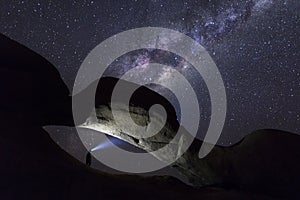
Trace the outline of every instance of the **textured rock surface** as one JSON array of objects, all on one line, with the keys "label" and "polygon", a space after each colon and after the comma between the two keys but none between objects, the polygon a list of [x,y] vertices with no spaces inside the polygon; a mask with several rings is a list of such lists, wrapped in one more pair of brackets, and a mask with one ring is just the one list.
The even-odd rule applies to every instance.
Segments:
[{"label": "textured rock surface", "polygon": [[[173,165],[182,175],[182,180],[187,179],[187,183],[196,186],[206,186],[219,182],[218,178],[215,173],[207,166],[198,163],[197,148],[201,146],[201,141],[194,142],[194,147],[181,156],[184,152],[182,147],[187,147],[187,141],[192,140],[192,136],[182,127],[179,127],[183,130],[181,135],[176,136],[179,126],[174,108],[166,99],[155,92],[145,87],[140,87],[133,95],[130,101],[129,111],[130,113],[131,119],[126,116],[126,107],[128,107],[125,102],[114,102],[117,104],[116,109],[114,112],[122,120],[116,123],[113,115],[110,100],[112,90],[117,81],[121,81],[122,85],[133,84],[129,82],[113,78],[108,77],[101,79],[98,88],[96,98],[96,110],[97,120],[92,116],[81,126],[84,127],[100,131],[112,136],[119,138],[146,151],[151,153],[157,158],[165,162],[176,160],[176,161]],[[148,111],[150,107],[155,104],[159,104],[164,107],[167,113],[167,119],[163,120],[164,117],[156,113],[152,119],[155,125],[163,128],[156,134],[150,137],[143,137],[150,131],[147,127],[150,119]],[[144,126],[143,132],[133,126],[128,126],[130,119],[140,126]],[[167,144],[171,144],[160,153],[153,152],[166,146]]]}]

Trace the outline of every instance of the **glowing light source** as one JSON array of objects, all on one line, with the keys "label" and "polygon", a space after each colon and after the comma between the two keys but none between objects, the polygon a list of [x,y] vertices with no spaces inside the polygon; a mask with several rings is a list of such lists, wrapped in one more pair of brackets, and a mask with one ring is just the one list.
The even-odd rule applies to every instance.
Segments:
[{"label": "glowing light source", "polygon": [[123,141],[117,138],[113,137],[108,137],[109,139],[104,142],[99,144],[95,147],[91,149],[91,152],[103,149],[108,148],[114,145],[120,146],[118,145],[122,144]]}]

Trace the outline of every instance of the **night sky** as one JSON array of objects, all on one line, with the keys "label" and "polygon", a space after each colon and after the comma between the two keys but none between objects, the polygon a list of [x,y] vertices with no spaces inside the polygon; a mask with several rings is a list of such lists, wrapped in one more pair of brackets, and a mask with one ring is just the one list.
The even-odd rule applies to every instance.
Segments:
[{"label": "night sky", "polygon": [[[97,45],[110,36],[129,29],[148,26],[164,27],[176,30],[186,34],[196,40],[207,49],[220,71],[226,87],[228,106],[228,111],[224,129],[219,143],[225,145],[238,141],[244,136],[252,131],[263,128],[273,128],[285,130],[300,134],[300,105],[299,26],[299,16],[300,4],[298,0],[243,0],[225,1],[221,0],[187,1],[180,0],[172,1],[155,0],[147,1],[138,0],[128,1],[63,1],[59,0],[51,1],[9,1],[1,0],[0,11],[0,32],[36,51],[56,66],[71,91],[77,71],[86,55]],[[108,70],[107,75],[119,76],[132,67],[144,65],[153,60],[153,54],[164,55],[168,57],[160,60],[156,56],[155,61],[167,62],[180,71],[190,80],[198,96],[202,112],[203,127],[207,126],[209,119],[209,109],[207,90],[203,81],[200,76],[194,76],[193,69],[188,63],[174,55],[170,56],[160,52],[142,50],[120,57]],[[168,81],[167,71],[160,75]],[[199,135],[201,139],[204,127]]]}]

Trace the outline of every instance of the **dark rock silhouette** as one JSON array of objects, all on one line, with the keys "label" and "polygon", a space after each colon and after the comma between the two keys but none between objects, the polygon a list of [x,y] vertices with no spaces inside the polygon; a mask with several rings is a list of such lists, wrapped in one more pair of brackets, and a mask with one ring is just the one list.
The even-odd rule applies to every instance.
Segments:
[{"label": "dark rock silhouette", "polygon": [[[206,158],[208,163],[212,164],[212,169],[219,173],[223,180],[217,185],[201,188],[192,188],[173,178],[160,177],[144,178],[138,176],[116,175],[105,174],[91,169],[84,164],[78,161],[61,149],[49,136],[42,126],[47,125],[64,125],[73,126],[71,107],[71,99],[67,88],[61,79],[57,70],[46,60],[34,52],[0,34],[0,75],[0,91],[2,92],[0,100],[0,115],[1,119],[0,148],[1,161],[0,168],[0,199],[7,199],[101,199],[227,199],[253,199],[294,198],[299,197],[299,160],[299,136],[275,130],[263,130],[250,135],[238,144],[232,147],[215,150]],[[190,151],[197,151],[199,141],[195,141]]]},{"label": "dark rock silhouette", "polygon": [[71,125],[73,123],[71,119],[71,100],[68,89],[60,77],[59,73],[52,64],[37,54],[23,46],[1,35],[0,38],[0,53],[1,57],[0,62],[0,71],[1,77],[0,81],[1,101],[1,112],[4,112],[9,115],[11,113],[18,113],[19,121],[24,121],[40,125],[60,123],[61,124]]}]

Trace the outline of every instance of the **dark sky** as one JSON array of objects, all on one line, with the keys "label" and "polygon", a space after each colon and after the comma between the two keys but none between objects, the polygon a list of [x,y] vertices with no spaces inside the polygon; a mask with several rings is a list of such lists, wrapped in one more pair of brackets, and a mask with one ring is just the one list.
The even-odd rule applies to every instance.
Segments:
[{"label": "dark sky", "polygon": [[[298,0],[253,0],[243,1],[239,0],[229,1],[218,0],[192,1],[177,0],[173,1],[156,0],[144,1],[140,0],[122,1],[111,0],[105,1],[22,1],[0,0],[0,32],[12,38],[29,47],[42,55],[56,66],[64,80],[71,90],[77,71],[86,55],[97,45],[105,39],[113,35],[126,30],[139,27],[150,26],[163,27],[177,30],[192,37],[205,47],[219,68],[225,84],[228,100],[228,112],[224,130],[220,140],[220,144],[229,144],[238,140],[245,135],[256,129],[265,128],[274,128],[286,130],[300,134],[300,81],[299,50],[299,16],[300,4]],[[116,68],[110,71],[111,75],[119,76],[134,63],[144,62],[149,58],[149,53],[142,51],[133,55],[125,56],[115,63]],[[189,66],[185,72],[195,88],[198,97],[207,96],[205,86],[200,77],[193,77]],[[172,55],[168,62],[175,64],[175,68],[181,70],[183,65],[176,65],[178,57]],[[204,112],[202,117],[204,122],[208,122],[209,118]],[[203,98],[203,105],[206,105],[207,98]],[[131,58],[130,62],[125,62],[129,56]],[[175,62],[170,61],[176,58]]]}]

